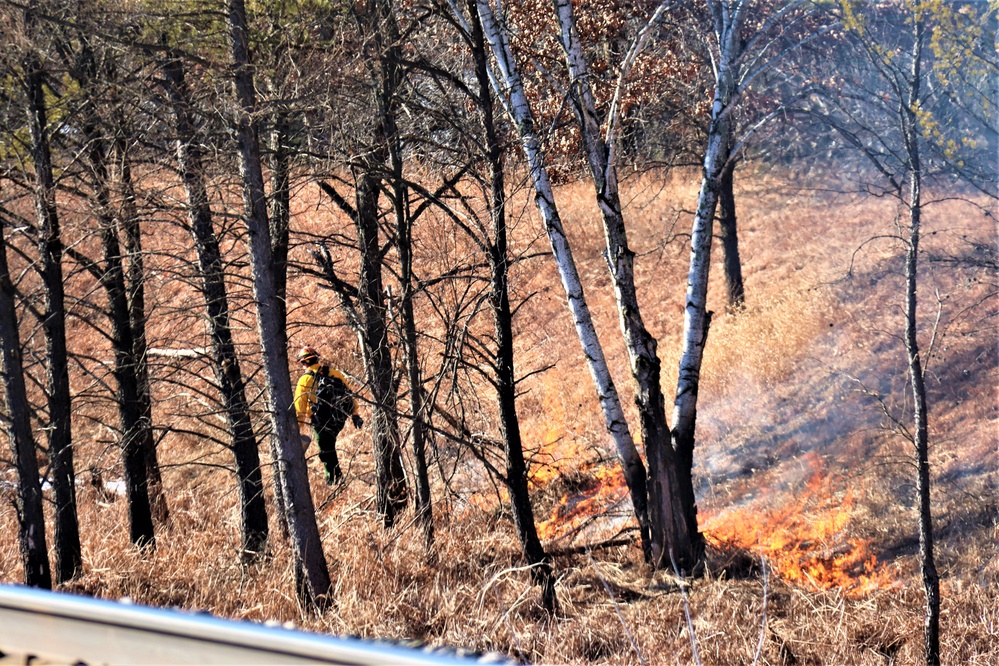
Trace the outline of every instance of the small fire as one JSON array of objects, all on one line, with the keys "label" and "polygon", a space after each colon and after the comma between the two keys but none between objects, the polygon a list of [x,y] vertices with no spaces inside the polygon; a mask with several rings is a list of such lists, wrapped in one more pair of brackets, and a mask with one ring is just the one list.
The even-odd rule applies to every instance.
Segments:
[{"label": "small fire", "polygon": [[[706,518],[701,527],[708,542],[718,548],[735,547],[763,554],[773,571],[786,581],[815,589],[842,589],[847,596],[860,597],[876,590],[898,586],[898,581],[869,550],[869,542],[843,535],[853,515],[855,503],[852,493],[848,492],[840,499],[828,492],[832,482],[821,469],[814,473],[795,498],[780,503],[772,508],[748,507],[721,511]],[[537,525],[541,539],[550,540],[568,537],[585,527],[591,519],[627,499],[628,491],[620,465],[595,467],[581,486],[563,495],[547,519]],[[818,467],[818,459],[808,460],[813,468]]]},{"label": "small fire", "polygon": [[823,492],[828,486],[827,475],[821,471],[814,474],[797,499],[788,501],[774,508],[764,509],[743,508],[725,511],[711,516],[703,522],[702,528],[708,542],[715,547],[736,547],[761,553],[779,576],[787,581],[819,589],[841,588],[850,597],[859,597],[876,590],[896,586],[897,581],[868,550],[869,543],[865,540],[844,537],[843,532],[850,521],[854,504],[853,494],[848,491],[841,501]]},{"label": "small fire", "polygon": [[583,527],[589,519],[620,503],[627,498],[628,492],[622,469],[618,466],[602,466],[594,469],[591,475],[580,488],[563,495],[547,520],[539,523],[537,527],[540,538],[550,540],[568,536]]}]

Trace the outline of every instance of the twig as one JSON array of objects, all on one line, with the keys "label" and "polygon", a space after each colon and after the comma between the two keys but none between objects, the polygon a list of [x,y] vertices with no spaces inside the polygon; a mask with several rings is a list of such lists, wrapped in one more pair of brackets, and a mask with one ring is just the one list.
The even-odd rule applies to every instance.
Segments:
[{"label": "twig", "polygon": [[[684,611],[692,648],[694,661],[697,666],[703,666],[702,661],[700,660],[694,627],[692,621],[688,597],[684,585],[680,584],[679,587],[683,601]],[[682,579],[673,555],[672,548],[670,548],[669,553],[671,564],[678,581]]]},{"label": "twig", "polygon": [[[623,538],[619,539],[612,539],[593,544],[585,544],[580,546],[570,547],[564,549],[552,550],[548,551],[552,557],[560,557],[564,556],[584,554],[594,550],[599,550],[621,546],[626,546],[634,544],[634,539],[630,538]],[[632,531],[637,531],[637,528],[628,528]]]},{"label": "twig", "polygon": [[765,641],[767,624],[768,594],[768,572],[765,558],[761,553],[762,580],[763,584],[762,625],[758,643],[753,661],[752,666],[756,666],[760,660]]},{"label": "twig", "polygon": [[530,571],[535,568],[535,565],[526,565],[524,566],[507,568],[500,571],[491,578],[483,588],[480,594],[478,607],[480,614],[483,608],[484,600],[485,595],[499,579],[509,573],[514,573],[522,571]]},{"label": "twig", "polygon": [[615,612],[630,643],[640,663],[644,666],[646,666],[647,662],[641,652],[624,619],[617,602],[609,585],[594,562],[588,548],[586,548],[586,554],[589,562],[601,582],[613,605]]},{"label": "twig", "polygon": [[510,619],[510,612],[512,608],[506,611],[502,611],[503,605],[498,590],[494,589],[493,594],[501,611],[501,615],[505,622],[508,630],[513,641],[515,650],[517,651],[521,663],[529,663],[523,651],[516,631]]}]

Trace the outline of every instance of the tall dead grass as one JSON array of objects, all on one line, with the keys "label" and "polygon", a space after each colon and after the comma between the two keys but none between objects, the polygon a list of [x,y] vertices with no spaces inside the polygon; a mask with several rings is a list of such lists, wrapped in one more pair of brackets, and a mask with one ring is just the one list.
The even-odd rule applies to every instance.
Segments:
[{"label": "tall dead grass", "polygon": [[[636,545],[570,550],[588,543],[596,531],[548,544],[556,553],[560,611],[554,619],[538,613],[538,595],[523,568],[508,512],[469,462],[448,491],[438,479],[434,495],[438,542],[432,558],[423,551],[420,529],[407,523],[385,532],[373,512],[373,463],[363,433],[348,430],[340,441],[349,482],[336,490],[324,487],[317,459],[310,460],[314,502],[335,587],[336,607],[318,618],[303,612],[295,600],[289,550],[273,519],[268,558],[249,566],[239,563],[236,499],[228,452],[205,439],[170,434],[159,448],[172,519],[158,528],[156,550],[137,551],[128,544],[124,502],[88,485],[91,464],[112,480],[119,469],[111,428],[116,416],[106,402],[93,402],[78,432],[81,529],[86,570],[66,591],[207,611],[231,618],[288,623],[314,631],[505,653],[517,659],[550,663],[691,664],[693,639],[704,664],[751,664],[762,639],[761,664],[912,664],[921,658],[921,588],[916,567],[915,518],[907,447],[883,416],[882,405],[902,415],[906,405],[904,367],[899,361],[897,248],[877,244],[856,248],[891,224],[892,210],[883,203],[805,192],[772,175],[742,183],[740,202],[747,308],[725,317],[718,275],[711,284],[713,322],[702,380],[694,477],[703,514],[741,505],[765,509],[799,493],[811,459],[824,466],[830,497],[851,491],[855,500],[845,537],[863,537],[896,574],[898,584],[861,598],[762,577],[759,553],[721,548],[709,550],[709,573],[686,589],[695,636],[690,636],[676,580],[645,568]],[[926,268],[932,289],[955,295],[943,304],[947,329],[940,332],[931,378],[935,504],[944,595],[942,650],[946,663],[981,665],[999,663],[999,578],[994,386],[997,378],[994,302],[983,301],[990,285],[973,282],[975,271],[939,262]],[[551,262],[534,258],[514,268],[515,294],[534,294],[517,317],[518,370],[523,374],[554,363],[554,368],[525,380],[519,404],[527,451],[532,456],[539,521],[593,464],[613,459]],[[687,175],[676,174],[664,184],[647,177],[630,184],[628,211],[647,323],[660,340],[664,392],[673,395],[687,251],[670,222],[691,205],[695,186]],[[599,222],[588,186],[576,183],[560,193],[595,317],[625,403],[630,403],[630,381],[603,258]],[[292,277],[292,343],[311,342],[351,373],[361,374],[353,343],[326,294],[309,277]],[[955,204],[926,222],[942,255],[961,250],[960,236],[987,238],[991,231],[972,210]],[[6,501],[0,507],[0,580],[20,579],[14,510]],[[198,393],[162,390],[156,418],[180,418]],[[204,344],[200,329],[161,322],[156,338],[180,346]],[[316,233],[333,218],[303,192],[297,224]],[[538,249],[538,230],[527,212],[515,225],[515,251]],[[174,303],[188,297],[164,268],[160,299]],[[489,399],[482,399],[482,420],[490,419]],[[307,243],[293,249],[307,263]],[[931,296],[924,321],[936,317]],[[623,521],[618,512],[595,520]]]}]

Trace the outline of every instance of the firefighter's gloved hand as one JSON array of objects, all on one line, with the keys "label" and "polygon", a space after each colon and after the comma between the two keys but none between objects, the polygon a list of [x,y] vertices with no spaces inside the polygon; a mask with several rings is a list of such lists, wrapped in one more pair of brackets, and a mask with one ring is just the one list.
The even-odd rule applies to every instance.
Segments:
[{"label": "firefighter's gloved hand", "polygon": [[362,428],[363,424],[363,420],[360,416],[355,414],[351,416],[353,426],[357,429]]},{"label": "firefighter's gloved hand", "polygon": [[311,443],[312,438],[306,435],[301,435],[301,443],[304,451],[308,449]]}]

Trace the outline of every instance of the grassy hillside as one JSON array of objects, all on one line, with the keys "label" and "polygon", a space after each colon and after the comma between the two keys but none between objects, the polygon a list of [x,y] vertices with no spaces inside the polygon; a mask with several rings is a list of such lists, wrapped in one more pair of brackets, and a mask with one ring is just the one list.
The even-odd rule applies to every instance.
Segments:
[{"label": "grassy hillside", "polygon": [[[172,518],[159,532],[156,552],[138,552],[128,545],[124,502],[89,482],[121,478],[113,431],[116,416],[99,382],[110,351],[77,311],[70,347],[89,354],[72,380],[81,398],[75,430],[85,574],[67,590],[152,604],[202,609],[227,617],[288,622],[317,631],[496,650],[533,662],[690,664],[694,643],[704,664],[749,664],[761,649],[760,664],[914,664],[921,656],[922,588],[919,580],[911,445],[898,431],[909,421],[908,383],[902,341],[902,258],[892,201],[849,194],[841,184],[756,173],[737,180],[741,250],[747,291],[746,310],[726,316],[718,245],[708,305],[715,312],[702,375],[694,472],[702,527],[709,542],[709,574],[687,586],[643,566],[621,481],[551,259],[525,258],[512,272],[516,301],[527,299],[517,314],[518,372],[526,378],[518,405],[532,464],[536,517],[546,545],[556,555],[560,614],[543,618],[521,560],[505,505],[478,465],[438,441],[441,463],[432,469],[438,546],[432,557],[423,552],[420,530],[408,520],[386,533],[373,513],[373,463],[365,433],[347,429],[339,440],[348,483],[326,489],[318,459],[309,459],[313,492],[338,606],[322,617],[303,616],[295,600],[289,554],[272,513],[271,558],[250,567],[240,565],[235,487],[230,454],[210,438],[221,425],[197,378],[212,375],[201,359],[154,361],[157,425],[168,426],[159,450]],[[999,663],[999,436],[995,214],[942,191],[926,212],[920,319],[930,402],[930,435],[939,567],[943,576],[942,654],[945,664]],[[673,397],[679,356],[688,231],[698,183],[691,173],[637,178],[626,184],[626,211],[645,323],[659,339],[667,400]],[[636,430],[631,384],[605,264],[600,219],[588,184],[561,186],[559,203],[614,376]],[[198,299],[179,260],[191,255],[184,233],[167,219],[152,220],[151,347],[194,350],[206,346]],[[289,332],[294,346],[310,342],[355,377],[362,373],[354,339],[316,279],[297,270],[289,283]],[[314,187],[296,192],[294,261],[307,266],[309,236],[345,227]],[[417,252],[425,274],[458,263],[472,252],[466,240],[429,225],[419,231]],[[252,350],[253,328],[243,246],[228,237],[240,342]],[[515,252],[526,256],[547,249],[531,204],[522,195],[511,208]],[[20,580],[14,509],[0,504],[0,580]],[[441,332],[440,316],[465,297],[455,285],[420,303],[421,330],[430,337]],[[487,436],[495,429],[493,398],[483,391],[471,412]],[[425,375],[440,361],[428,342]],[[74,287],[79,296],[92,287],[81,275]]]}]

